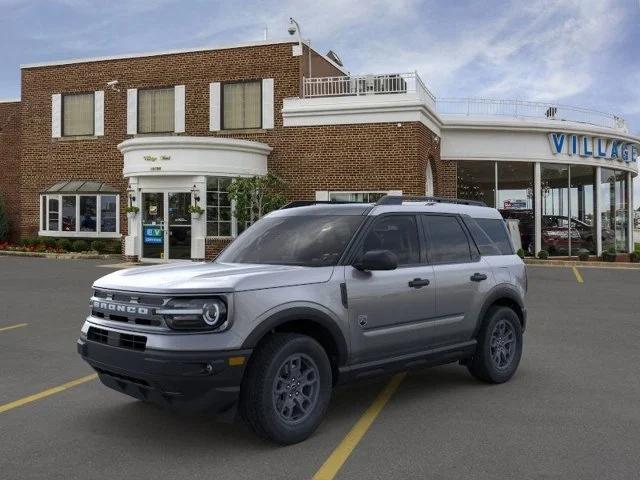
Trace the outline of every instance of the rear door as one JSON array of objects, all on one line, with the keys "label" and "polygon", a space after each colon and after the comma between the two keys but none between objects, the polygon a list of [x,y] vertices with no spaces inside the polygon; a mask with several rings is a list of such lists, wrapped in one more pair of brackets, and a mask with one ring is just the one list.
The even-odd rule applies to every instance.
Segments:
[{"label": "rear door", "polygon": [[436,316],[435,305],[434,270],[426,261],[426,254],[420,241],[420,225],[415,214],[385,214],[375,218],[357,245],[354,259],[359,258],[365,251],[383,249],[393,252],[398,258],[399,264],[397,269],[389,271],[361,271],[351,266],[345,266],[345,272],[353,359],[359,362],[392,356],[397,354],[426,349],[429,342],[430,322]]},{"label": "rear door", "polygon": [[436,285],[436,312],[440,325],[438,331],[440,344],[444,345],[468,340],[472,337],[477,321],[477,316],[486,294],[494,281],[490,266],[483,261],[463,222],[457,215],[421,215],[421,220],[426,234],[428,258],[434,269]]}]

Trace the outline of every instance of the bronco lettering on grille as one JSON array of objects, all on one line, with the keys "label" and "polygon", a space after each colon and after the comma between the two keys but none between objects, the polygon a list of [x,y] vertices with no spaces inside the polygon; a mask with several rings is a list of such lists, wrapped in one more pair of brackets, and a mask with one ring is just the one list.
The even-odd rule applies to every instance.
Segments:
[{"label": "bronco lettering on grille", "polygon": [[147,315],[150,313],[149,308],[145,307],[130,306],[126,305],[105,302],[99,301],[94,302],[94,307],[102,310],[106,310],[116,312],[132,314]]}]

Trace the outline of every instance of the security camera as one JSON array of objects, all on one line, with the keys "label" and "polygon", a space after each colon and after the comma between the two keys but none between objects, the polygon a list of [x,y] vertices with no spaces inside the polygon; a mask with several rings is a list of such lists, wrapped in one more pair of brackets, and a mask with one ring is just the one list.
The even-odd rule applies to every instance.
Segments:
[{"label": "security camera", "polygon": [[296,32],[297,30],[295,26],[296,25],[290,24],[288,28],[288,33],[293,36]]},{"label": "security camera", "polygon": [[112,86],[114,86],[118,84],[119,82],[118,80],[115,80],[107,82],[107,85],[111,87]]}]

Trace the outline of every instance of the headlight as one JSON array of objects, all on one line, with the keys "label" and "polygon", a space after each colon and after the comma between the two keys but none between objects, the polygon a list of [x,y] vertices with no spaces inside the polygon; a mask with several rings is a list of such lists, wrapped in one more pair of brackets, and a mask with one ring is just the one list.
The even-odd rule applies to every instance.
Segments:
[{"label": "headlight", "polygon": [[219,331],[226,330],[229,325],[226,304],[221,299],[215,298],[200,299],[178,298],[174,298],[167,303],[163,308],[156,310],[156,313],[163,316],[168,326],[173,329],[180,330],[204,330]]}]

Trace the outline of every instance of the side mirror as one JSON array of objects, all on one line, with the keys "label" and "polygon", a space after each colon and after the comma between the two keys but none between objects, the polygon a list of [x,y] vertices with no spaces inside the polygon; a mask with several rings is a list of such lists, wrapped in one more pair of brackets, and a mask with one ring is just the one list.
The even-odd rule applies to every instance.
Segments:
[{"label": "side mirror", "polygon": [[394,253],[388,250],[371,250],[366,252],[354,263],[353,267],[361,271],[392,270],[396,269],[398,265],[398,258]]}]

